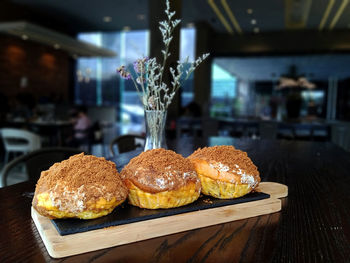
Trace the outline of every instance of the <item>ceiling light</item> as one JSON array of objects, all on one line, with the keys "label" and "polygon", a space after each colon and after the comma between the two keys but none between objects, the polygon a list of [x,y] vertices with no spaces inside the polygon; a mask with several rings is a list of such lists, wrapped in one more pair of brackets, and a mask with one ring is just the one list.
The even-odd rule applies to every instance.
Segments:
[{"label": "ceiling light", "polygon": [[260,31],[261,30],[257,27],[256,26],[253,30],[254,33],[259,33]]},{"label": "ceiling light", "polygon": [[187,23],[186,27],[189,28],[194,28],[195,26],[195,24],[191,22],[192,23]]},{"label": "ceiling light", "polygon": [[60,49],[60,45],[56,43],[56,44],[53,45],[54,49]]},{"label": "ceiling light", "polygon": [[250,8],[246,10],[248,14],[252,14],[253,13],[253,9]]},{"label": "ceiling light", "polygon": [[103,19],[104,22],[108,23],[112,21],[112,17],[108,16],[104,16]]},{"label": "ceiling light", "polygon": [[28,38],[29,37],[25,34],[24,34],[20,37],[24,40],[27,40]]},{"label": "ceiling light", "polygon": [[131,30],[131,27],[127,26],[124,26],[122,30],[125,32],[127,32]]},{"label": "ceiling light", "polygon": [[143,14],[138,14],[137,17],[138,20],[145,20],[145,15]]},{"label": "ceiling light", "polygon": [[252,19],[251,22],[252,25],[255,25],[257,23],[256,19]]},{"label": "ceiling light", "polygon": [[[229,34],[233,34],[233,30],[231,26],[216,4],[214,0],[207,0],[211,8],[219,19],[223,26],[225,27]],[[224,0],[222,0],[223,3]]]}]

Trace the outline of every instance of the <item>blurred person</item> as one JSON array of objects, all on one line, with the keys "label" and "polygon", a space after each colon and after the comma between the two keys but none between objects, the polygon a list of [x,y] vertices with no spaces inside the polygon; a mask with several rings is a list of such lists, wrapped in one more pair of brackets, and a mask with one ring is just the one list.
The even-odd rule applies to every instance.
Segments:
[{"label": "blurred person", "polygon": [[91,122],[88,116],[87,115],[87,108],[84,106],[80,106],[77,110],[77,116],[75,120],[74,127],[74,132],[75,130],[74,137],[77,139],[83,139],[86,137],[87,133],[87,132],[91,126]]},{"label": "blurred person", "polygon": [[88,144],[90,137],[91,120],[90,119],[87,114],[87,108],[84,106],[80,106],[76,108],[76,110],[72,113],[73,117],[72,119],[73,125],[74,133],[73,137],[68,140],[67,144],[74,147],[77,147],[83,144]]}]

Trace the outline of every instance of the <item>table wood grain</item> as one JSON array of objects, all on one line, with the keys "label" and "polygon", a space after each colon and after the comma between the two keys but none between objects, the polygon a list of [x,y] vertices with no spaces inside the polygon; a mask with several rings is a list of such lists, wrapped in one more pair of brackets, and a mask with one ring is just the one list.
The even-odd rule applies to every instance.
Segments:
[{"label": "table wood grain", "polygon": [[282,212],[218,225],[180,233],[135,243],[61,259],[50,258],[30,217],[31,195],[35,184],[28,182],[0,189],[0,262],[350,262],[350,154],[330,143],[283,141],[247,141],[213,138],[209,141],[188,143],[181,147],[181,142],[173,146],[180,152],[182,147],[184,155],[198,146],[215,143],[233,144],[238,148],[245,150],[258,167],[263,181],[273,181],[289,185],[289,197],[282,199]]}]

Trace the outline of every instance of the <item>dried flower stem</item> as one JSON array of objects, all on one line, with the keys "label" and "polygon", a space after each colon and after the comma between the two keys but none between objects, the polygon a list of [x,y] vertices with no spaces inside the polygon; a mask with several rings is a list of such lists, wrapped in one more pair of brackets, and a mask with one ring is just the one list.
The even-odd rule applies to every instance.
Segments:
[{"label": "dried flower stem", "polygon": [[[167,19],[159,23],[159,29],[161,32],[164,45],[164,49],[162,50],[163,58],[162,64],[158,63],[154,57],[150,59],[146,58],[138,59],[134,64],[135,74],[137,75],[136,82],[134,77],[122,66],[117,70],[123,78],[129,79],[131,78],[139,95],[145,110],[165,111],[171,103],[177,91],[181,85],[180,81],[183,74],[184,63],[188,63],[188,59],[184,62],[177,61],[177,65],[176,70],[171,67],[169,69],[173,79],[169,88],[163,81],[163,76],[167,60],[171,54],[169,51],[171,42],[173,38],[172,34],[181,21],[177,19],[172,20],[176,12],[171,12],[169,0],[166,0],[166,8],[165,12]],[[191,63],[190,69],[185,72],[186,74],[184,80],[187,80],[191,74],[199,65],[203,61],[210,55],[208,54],[204,54]],[[140,85],[141,89],[137,86]]]}]

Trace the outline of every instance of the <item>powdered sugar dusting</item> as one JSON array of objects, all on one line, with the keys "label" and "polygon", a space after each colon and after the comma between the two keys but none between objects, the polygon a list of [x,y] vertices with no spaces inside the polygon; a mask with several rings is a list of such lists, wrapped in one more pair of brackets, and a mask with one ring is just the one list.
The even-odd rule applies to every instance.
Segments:
[{"label": "powdered sugar dusting", "polygon": [[[248,184],[250,188],[254,188],[258,183],[254,176],[246,174],[246,172],[242,170],[239,166],[240,165],[235,164],[234,167],[238,169],[234,170],[232,170],[232,172],[238,175],[240,175],[241,179],[240,178],[240,183],[244,184]],[[221,172],[226,172],[230,171],[230,168],[227,166],[219,162],[215,163],[210,163],[209,166]],[[230,183],[237,183],[234,177],[233,176],[230,180]]]},{"label": "powdered sugar dusting", "polygon": [[213,163],[215,164],[211,163],[209,164],[211,168],[213,168],[221,172],[226,172],[230,170],[229,167],[219,162],[217,163]]},{"label": "powdered sugar dusting", "polygon": [[138,156],[132,159],[123,169],[121,173],[121,178],[125,181],[131,182],[137,187],[144,191],[152,193],[156,193],[164,191],[169,191],[176,190],[188,185],[191,181],[196,183],[196,188],[200,190],[200,183],[199,179],[194,171],[194,168],[190,161],[182,156],[170,150],[160,149],[154,149],[142,153]]},{"label": "powdered sugar dusting", "polygon": [[74,213],[78,212],[82,212],[86,207],[85,206],[85,196],[84,185],[80,186],[76,191],[69,190],[67,186],[64,186],[62,194],[58,193],[61,191],[56,191],[58,187],[62,187],[58,183],[50,193],[50,199],[53,205],[53,206],[57,207],[60,211],[66,211]]},{"label": "powdered sugar dusting", "polygon": [[[169,187],[173,187],[175,182],[173,176],[174,178],[175,171],[166,171],[163,175],[162,177],[158,177],[155,179],[155,183],[158,188],[162,190],[163,190]],[[170,169],[169,167],[168,169]]]},{"label": "powdered sugar dusting", "polygon": [[244,173],[241,174],[241,183],[244,184],[248,184],[250,188],[255,188],[255,187],[258,183],[258,182],[255,178],[254,176],[250,175],[249,175],[244,172]]},{"label": "powdered sugar dusting", "polygon": [[191,171],[183,173],[183,176],[184,180],[193,180],[195,179],[198,184],[200,181],[199,177],[198,177],[196,172],[194,171]]},{"label": "powdered sugar dusting", "polygon": [[[164,172],[161,176],[156,177],[154,181],[154,186],[161,190],[171,188],[175,185],[175,181],[179,176],[180,175],[181,176],[179,171],[171,170],[170,171],[171,167],[166,167],[166,171],[167,170],[169,171]],[[194,180],[194,179],[199,183],[200,181],[197,175],[194,171],[190,171],[182,173],[182,177],[184,181],[189,180]],[[150,181],[145,182],[144,178],[139,178],[141,179],[140,181],[146,184],[146,183],[151,184]]]},{"label": "powdered sugar dusting", "polygon": [[195,177],[196,176],[195,172],[185,172],[184,174],[183,172],[183,177],[184,179],[192,177]]},{"label": "powdered sugar dusting", "polygon": [[163,178],[157,178],[156,181],[157,186],[162,189],[166,188],[165,187],[165,179]]}]

